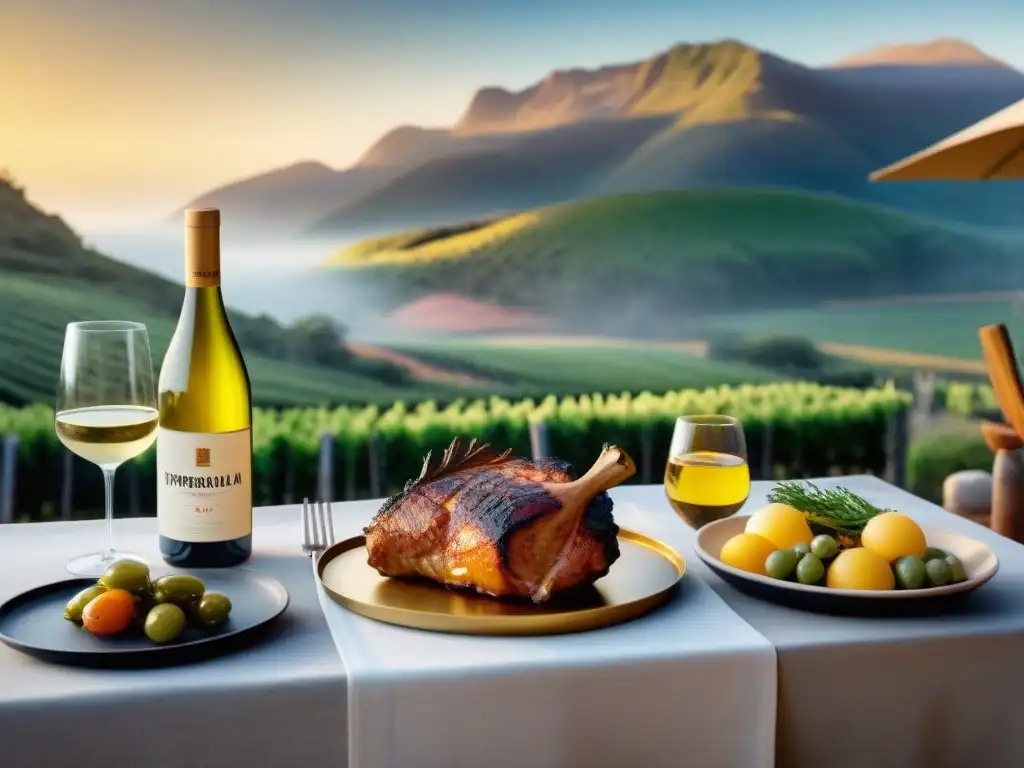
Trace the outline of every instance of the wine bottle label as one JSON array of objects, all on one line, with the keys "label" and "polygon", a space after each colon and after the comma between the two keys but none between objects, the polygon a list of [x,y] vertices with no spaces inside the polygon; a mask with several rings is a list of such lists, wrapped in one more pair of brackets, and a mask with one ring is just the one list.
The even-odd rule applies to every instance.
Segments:
[{"label": "wine bottle label", "polygon": [[190,433],[157,427],[157,515],[160,535],[179,541],[192,543],[215,542],[237,539],[252,534],[251,442],[249,429],[225,433]]}]

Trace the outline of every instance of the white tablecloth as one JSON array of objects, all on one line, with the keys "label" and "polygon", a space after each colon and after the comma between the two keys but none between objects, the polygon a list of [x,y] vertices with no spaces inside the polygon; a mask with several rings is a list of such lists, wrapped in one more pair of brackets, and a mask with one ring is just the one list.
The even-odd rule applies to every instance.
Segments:
[{"label": "white tablecloth", "polygon": [[[68,668],[37,661],[0,645],[0,767],[70,766],[109,768],[112,760],[140,766],[342,766],[347,761],[346,729],[351,728],[353,766],[378,768],[432,766],[716,766],[771,766],[801,768],[821,765],[897,767],[1024,766],[1024,730],[1018,726],[1016,695],[1024,686],[1024,548],[870,477],[834,479],[872,500],[986,542],[1000,557],[1000,571],[961,611],[933,618],[869,620],[804,613],[748,598],[720,581],[692,553],[693,532],[671,515],[659,486],[629,486],[613,490],[618,521],[673,543],[687,559],[688,573],[679,600],[634,623],[585,634],[543,638],[472,638],[413,631],[371,622],[317,597],[309,561],[298,553],[299,512],[297,507],[257,510],[253,566],[286,584],[293,600],[272,639],[241,653],[185,667],[121,672]],[[0,601],[33,586],[66,577],[63,562],[102,542],[101,522],[0,526]],[[157,561],[155,519],[118,521],[118,542]],[[377,507],[377,501],[334,506],[339,535],[357,532]],[[767,486],[756,482],[748,509],[762,505]],[[351,667],[349,687],[335,643]],[[118,754],[95,747],[116,742]]]},{"label": "white tablecloth", "polygon": [[[245,566],[263,571],[283,582],[292,600],[269,638],[241,652],[191,665],[147,670],[91,670],[41,662],[0,644],[0,767],[5,768],[45,768],[63,766],[110,768],[114,765],[177,768],[343,766],[346,754],[346,704],[345,673],[319,606],[308,559],[300,553],[301,523],[296,507],[257,510],[253,557]],[[103,545],[102,522],[0,525],[0,602],[31,587],[72,577],[63,568],[68,559]],[[156,521],[149,518],[116,521],[116,544],[143,555],[159,568]]]},{"label": "white tablecloth", "polygon": [[[349,764],[352,768],[504,768],[635,767],[766,768],[774,764],[776,663],[773,646],[735,614],[707,585],[689,574],[678,598],[649,616],[624,625],[581,634],[528,638],[458,636],[407,629],[373,621],[343,610],[321,591],[321,603],[348,674]],[[655,536],[683,550],[693,534],[666,510],[616,503],[616,522]],[[338,537],[357,534],[380,502],[334,505]]]},{"label": "white tablecloth", "polygon": [[[996,552],[1001,566],[992,581],[971,595],[961,608],[939,616],[877,619],[830,616],[789,609],[749,597],[732,588],[685,550],[692,572],[714,588],[741,617],[771,641],[777,650],[779,673],[777,764],[781,768],[905,768],[920,766],[930,768],[1019,768],[1024,765],[1024,730],[1021,726],[1019,699],[1024,683],[1024,547],[871,476],[855,476],[814,481],[823,486],[843,485],[881,507],[901,510],[914,518],[984,542]],[[639,486],[616,489],[615,498],[654,508],[662,504],[661,488]],[[763,507],[770,484],[757,481],[742,515]]]}]

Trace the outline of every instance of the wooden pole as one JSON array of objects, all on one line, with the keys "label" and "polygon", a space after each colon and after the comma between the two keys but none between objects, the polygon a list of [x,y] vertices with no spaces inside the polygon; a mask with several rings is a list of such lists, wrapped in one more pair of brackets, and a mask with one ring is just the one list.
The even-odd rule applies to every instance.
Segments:
[{"label": "wooden pole", "polygon": [[130,461],[127,467],[128,478],[129,506],[129,510],[130,516],[135,517],[139,516],[140,508],[140,490],[138,478],[138,467],[136,461]]},{"label": "wooden pole", "polygon": [[323,433],[320,438],[319,445],[318,488],[319,500],[324,501],[332,501],[334,494],[334,436],[328,433]]},{"label": "wooden pole", "polygon": [[372,498],[379,498],[383,495],[381,487],[381,462],[380,449],[377,431],[374,428],[371,432],[368,446],[369,450],[369,460],[370,490]]},{"label": "wooden pole", "polygon": [[285,465],[284,486],[284,496],[283,503],[287,505],[292,503],[294,496],[294,460],[288,443],[284,443],[280,454],[282,457]]},{"label": "wooden pole", "polygon": [[1024,458],[1020,450],[1012,451],[1001,450],[996,453],[993,465],[993,480],[992,509],[990,527],[997,533],[1018,542],[1024,542]]},{"label": "wooden pole", "polygon": [[69,450],[64,448],[62,458],[61,510],[61,518],[69,521],[72,517],[72,507],[74,476],[74,454]]},{"label": "wooden pole", "polygon": [[773,456],[773,428],[771,423],[767,423],[764,428],[763,435],[761,461],[761,479],[768,480],[772,480],[774,475]]},{"label": "wooden pole", "polygon": [[19,440],[18,435],[8,435],[3,440],[2,465],[0,467],[0,523],[11,523],[14,519],[15,489],[16,477],[16,462]]},{"label": "wooden pole", "polygon": [[901,488],[905,487],[907,458],[909,439],[909,413],[907,409],[901,408],[891,415],[887,437],[885,477],[887,481]]},{"label": "wooden pole", "polygon": [[992,530],[1017,542],[1024,542],[1024,456],[1022,452],[1024,441],[1014,428],[1004,424],[985,422],[980,427],[987,445],[995,453],[992,476],[992,500],[990,522]]},{"label": "wooden pole", "polygon": [[348,501],[356,499],[357,485],[356,487],[357,456],[355,450],[346,444],[344,449],[345,457],[344,486],[344,500]]},{"label": "wooden pole", "polygon": [[986,367],[995,397],[1005,420],[1014,428],[1018,435],[1024,436],[1024,384],[1022,384],[1016,357],[1006,327],[1000,324],[981,327],[979,335]]},{"label": "wooden pole", "polygon": [[529,428],[531,448],[531,453],[533,460],[537,460],[546,458],[550,455],[549,450],[549,446],[548,433],[546,423],[542,420],[530,421]]},{"label": "wooden pole", "polygon": [[647,424],[642,428],[641,435],[641,463],[640,480],[642,484],[650,484],[653,479],[653,430],[651,425]]},{"label": "wooden pole", "polygon": [[913,407],[917,417],[924,420],[929,420],[934,410],[935,375],[933,371],[919,371],[914,373],[913,382]]}]

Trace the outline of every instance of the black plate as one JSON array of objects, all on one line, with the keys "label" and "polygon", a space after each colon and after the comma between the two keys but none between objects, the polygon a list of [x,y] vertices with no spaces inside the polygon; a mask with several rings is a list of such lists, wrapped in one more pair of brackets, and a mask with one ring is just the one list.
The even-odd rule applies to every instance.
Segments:
[{"label": "black plate", "polygon": [[188,571],[203,580],[208,591],[224,593],[232,601],[232,608],[228,621],[216,629],[204,630],[187,627],[177,641],[164,645],[155,645],[140,632],[130,632],[123,636],[104,638],[94,636],[82,627],[63,618],[64,605],[79,591],[95,583],[95,579],[74,578],[31,589],[12,598],[0,606],[0,641],[22,652],[51,662],[88,667],[144,667],[184,663],[227,652],[252,641],[275,619],[283,613],[289,602],[288,592],[280,582],[262,573],[245,568]]}]

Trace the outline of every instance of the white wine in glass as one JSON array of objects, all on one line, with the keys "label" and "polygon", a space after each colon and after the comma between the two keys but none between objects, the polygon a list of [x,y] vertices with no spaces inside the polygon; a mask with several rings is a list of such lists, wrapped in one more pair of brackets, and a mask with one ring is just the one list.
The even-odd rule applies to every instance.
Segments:
[{"label": "white wine in glass", "polygon": [[730,516],[741,508],[749,495],[751,484],[743,428],[738,420],[724,415],[705,415],[701,416],[684,416],[677,419],[665,472],[664,484],[667,497],[675,512],[694,529],[698,529],[707,523]]},{"label": "white wine in glass", "polygon": [[158,415],[148,336],[144,324],[118,321],[94,321],[68,324],[66,331],[57,396],[55,427],[58,438],[73,453],[97,465],[103,473],[105,490],[106,545],[105,550],[77,557],[66,565],[71,573],[82,576],[99,576],[115,561],[128,559],[143,562],[140,556],[114,550],[113,542],[113,481],[117,467],[147,450],[155,441]]}]

